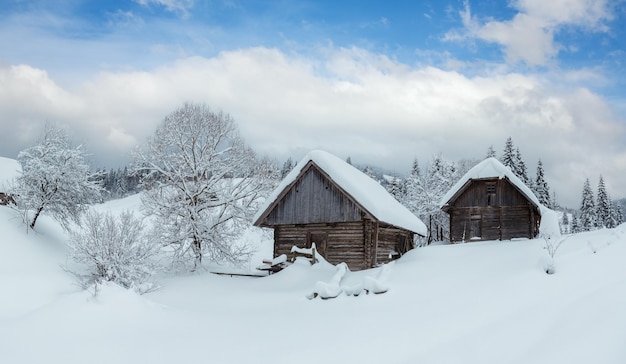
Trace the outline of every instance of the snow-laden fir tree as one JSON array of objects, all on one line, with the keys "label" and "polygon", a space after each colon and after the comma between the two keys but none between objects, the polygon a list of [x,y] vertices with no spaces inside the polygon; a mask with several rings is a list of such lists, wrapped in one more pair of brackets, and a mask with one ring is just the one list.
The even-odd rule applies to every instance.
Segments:
[{"label": "snow-laden fir tree", "polygon": [[249,248],[233,243],[249,224],[260,198],[266,195],[273,186],[273,176],[279,168],[268,165],[268,161],[259,161],[240,136],[234,121],[228,114],[211,111],[207,105],[186,104],[165,117],[153,136],[142,149],[138,149],[135,154],[137,169],[148,173],[141,183],[145,190],[142,201],[146,211],[156,216],[154,224],[159,241],[173,250],[175,261],[182,262],[194,259],[194,269],[199,267],[205,257],[214,262],[242,263],[248,258]]},{"label": "snow-laden fir tree", "polygon": [[612,202],[611,215],[611,216],[613,227],[617,227],[618,226],[624,222],[624,218],[621,206],[615,202]]},{"label": "snow-laden fir tree", "polygon": [[582,231],[580,225],[580,220],[577,213],[573,213],[572,216],[572,220],[571,224],[570,233],[577,233]]},{"label": "snow-laden fir tree", "polygon": [[514,173],[517,169],[517,156],[515,148],[511,137],[508,137],[505,143],[505,146],[500,160],[502,164],[510,168]]},{"label": "snow-laden fir tree", "polygon": [[289,157],[285,162],[281,170],[281,179],[285,177],[294,167],[295,165],[291,157]]},{"label": "snow-laden fir tree", "polygon": [[488,149],[487,151],[486,158],[492,158],[490,157],[496,158],[496,153],[494,148],[492,144]]},{"label": "snow-laden fir tree", "polygon": [[387,186],[387,190],[397,201],[401,202],[403,198],[402,184],[402,180],[399,178],[395,176],[391,176]]},{"label": "snow-laden fir tree", "polygon": [[614,227],[613,222],[611,218],[611,207],[612,205],[610,199],[606,190],[605,184],[602,176],[600,176],[599,182],[597,190],[596,210],[597,226],[601,228],[603,227],[608,228]]},{"label": "snow-laden fir tree", "polygon": [[66,131],[48,123],[45,128],[44,135],[37,144],[20,152],[17,159],[21,166],[21,173],[16,180],[13,193],[16,198],[19,209],[23,211],[24,217],[30,228],[34,228],[39,216],[43,213],[49,214],[67,228],[71,221],[78,222],[81,215],[87,208],[89,204],[100,201],[102,189],[99,180],[85,161],[85,153],[82,146],[72,147]]},{"label": "snow-laden fir tree", "polygon": [[580,231],[588,231],[593,230],[596,226],[596,221],[597,221],[595,204],[593,192],[590,186],[589,179],[586,179],[583,188],[580,211],[579,226]]},{"label": "snow-laden fir tree", "polygon": [[405,177],[402,182],[402,195],[399,201],[412,212],[416,214],[418,210],[417,203],[418,205],[418,197],[422,192],[422,178],[418,160],[415,158],[412,165],[412,168],[408,176]]},{"label": "snow-laden fir tree", "polygon": [[536,178],[533,184],[533,191],[541,204],[549,208],[553,207],[552,204],[551,197],[549,187],[546,181],[545,182],[543,164],[540,158],[537,164]]},{"label": "snow-laden fir tree", "polygon": [[567,211],[563,211],[562,217],[560,225],[561,231],[562,234],[566,234],[570,232],[571,228],[570,227],[570,223]]},{"label": "snow-laden fir tree", "polygon": [[531,186],[531,182],[528,176],[527,169],[526,165],[521,155],[520,149],[516,148],[515,156],[516,162],[516,168],[514,172],[522,181],[525,185],[530,187]]}]

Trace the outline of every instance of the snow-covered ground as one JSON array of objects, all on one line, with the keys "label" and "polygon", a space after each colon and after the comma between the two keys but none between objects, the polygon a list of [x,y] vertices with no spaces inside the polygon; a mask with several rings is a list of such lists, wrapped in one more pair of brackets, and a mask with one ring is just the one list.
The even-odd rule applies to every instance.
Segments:
[{"label": "snow-covered ground", "polygon": [[[141,296],[113,285],[101,285],[98,293],[81,290],[60,266],[65,265],[65,234],[54,221],[44,216],[34,232],[27,233],[16,212],[0,205],[0,363],[430,363],[626,363],[626,224],[614,229],[572,235],[556,253],[556,274],[548,275],[543,271],[548,257],[541,239],[437,246],[416,249],[385,268],[336,275],[337,267],[322,263],[312,266],[300,261],[277,274],[262,278],[229,277],[203,272],[184,274],[164,274],[156,278],[161,289]],[[271,236],[251,229],[246,237],[260,248],[252,267],[271,255]],[[138,209],[138,195],[94,207],[115,212]],[[332,300],[308,299],[321,281],[344,292]],[[350,296],[345,294],[373,284],[388,288],[387,293]]]}]

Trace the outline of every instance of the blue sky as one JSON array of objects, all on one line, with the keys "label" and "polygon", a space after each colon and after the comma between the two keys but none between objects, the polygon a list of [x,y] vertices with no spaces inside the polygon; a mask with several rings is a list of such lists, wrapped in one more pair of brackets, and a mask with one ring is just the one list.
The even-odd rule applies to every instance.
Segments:
[{"label": "blue sky", "polygon": [[70,127],[78,141],[86,143],[97,165],[116,166],[129,160],[128,151],[151,134],[161,118],[186,101],[201,102],[233,114],[247,142],[258,152],[281,159],[302,157],[309,149],[320,148],[350,159],[406,172],[415,156],[425,165],[436,152],[451,160],[482,158],[491,144],[499,153],[510,135],[526,159],[532,175],[538,158],[543,160],[549,182],[565,204],[576,206],[585,177],[596,183],[601,173],[615,197],[624,197],[626,158],[626,64],[626,3],[622,1],[585,0],[447,1],[204,1],[184,0],[88,1],[32,1],[4,0],[0,17],[0,125],[5,129],[0,155],[12,157],[35,141],[47,120]]}]

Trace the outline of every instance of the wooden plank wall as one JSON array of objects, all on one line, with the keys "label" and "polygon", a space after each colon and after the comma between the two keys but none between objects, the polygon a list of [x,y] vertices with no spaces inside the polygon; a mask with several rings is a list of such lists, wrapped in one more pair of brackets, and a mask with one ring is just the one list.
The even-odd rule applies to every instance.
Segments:
[{"label": "wooden plank wall", "polygon": [[306,248],[310,247],[309,243],[307,239],[310,233],[318,233],[323,232],[327,233],[326,253],[324,256],[329,263],[334,264],[345,262],[351,270],[358,270],[369,268],[369,264],[366,261],[364,235],[364,222],[355,222],[331,224],[287,225],[276,226],[274,233],[274,253],[275,257],[284,254],[289,254],[293,245]]},{"label": "wooden plank wall", "polygon": [[291,224],[326,223],[335,222],[361,221],[362,210],[318,170],[316,166],[312,166],[292,187],[288,192],[277,204],[262,224],[268,226]]},{"label": "wooden plank wall", "polygon": [[535,223],[531,217],[532,210],[532,206],[526,205],[520,206],[485,207],[467,208],[454,208],[449,211],[450,215],[451,241],[462,241],[465,232],[465,241],[470,241],[469,232],[469,226],[472,216],[481,218],[481,226],[482,240],[508,240],[514,238],[533,238],[536,233]]},{"label": "wooden plank wall", "polygon": [[[469,231],[470,221],[474,218],[480,218],[480,223],[482,240],[505,240],[523,237],[532,238],[537,234],[536,226],[540,217],[536,210],[525,196],[521,193],[507,179],[490,179],[486,180],[474,180],[470,186],[456,199],[448,209],[450,216],[450,238],[452,242],[463,241],[465,232],[465,241],[470,241]],[[496,183],[495,199],[490,200],[487,191],[488,183]]]},{"label": "wooden plank wall", "polygon": [[413,234],[405,230],[391,227],[379,227],[377,250],[376,264],[384,264],[389,262],[398,258],[409,250],[413,248]]},{"label": "wooden plank wall", "polygon": [[[284,254],[289,255],[293,245],[303,248],[310,248],[309,238],[310,234],[327,233],[327,240],[323,255],[328,262],[332,264],[346,263],[350,269],[355,271],[370,268],[379,264],[383,264],[398,258],[409,250],[413,248],[413,234],[408,231],[388,226],[381,227],[376,221],[366,220],[357,222],[329,224],[283,225],[275,227],[274,236],[274,257]],[[400,254],[389,257],[391,252],[396,252]],[[376,235],[378,240],[376,245]]]},{"label": "wooden plank wall", "polygon": [[512,206],[527,205],[528,201],[525,196],[518,191],[508,180],[502,179],[495,179],[491,180],[474,180],[471,184],[453,203],[453,207],[483,207],[488,206],[487,184],[496,182],[496,198],[492,205],[493,206]]}]

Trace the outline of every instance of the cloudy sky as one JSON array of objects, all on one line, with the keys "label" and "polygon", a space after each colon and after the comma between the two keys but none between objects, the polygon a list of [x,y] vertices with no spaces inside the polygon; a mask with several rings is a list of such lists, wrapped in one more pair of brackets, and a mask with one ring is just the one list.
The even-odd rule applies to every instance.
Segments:
[{"label": "cloudy sky", "polygon": [[626,197],[626,3],[621,0],[485,0],[343,1],[299,0],[127,0],[94,1],[84,0],[4,0],[0,17],[0,156],[12,157],[35,142],[47,121],[70,128],[75,142],[85,143],[95,166],[116,167],[129,161],[128,150],[150,136],[164,116],[189,100],[232,114],[246,140],[258,153],[274,157],[281,163],[289,156],[297,160],[311,149],[324,149],[356,163],[377,165],[401,173],[406,173],[415,157],[425,166],[437,152],[450,160],[483,158],[491,144],[499,155],[510,135],[534,176],[538,158],[543,160],[547,179],[562,204],[577,208],[585,178],[596,187],[601,173],[613,198]]}]

